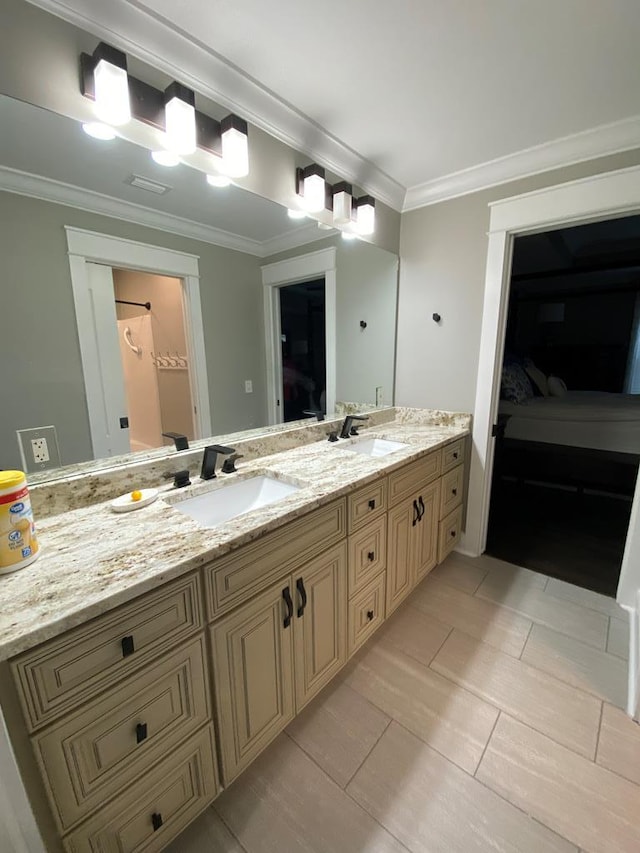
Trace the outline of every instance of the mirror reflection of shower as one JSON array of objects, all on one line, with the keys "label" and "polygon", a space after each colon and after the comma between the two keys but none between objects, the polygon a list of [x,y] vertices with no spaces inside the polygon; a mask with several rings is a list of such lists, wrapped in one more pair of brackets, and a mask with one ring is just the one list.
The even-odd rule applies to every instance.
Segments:
[{"label": "mirror reflection of shower", "polygon": [[125,385],[131,451],[142,451],[168,444],[162,432],[174,432],[184,434],[191,440],[194,436],[193,412],[182,297],[182,282],[178,278],[113,268],[113,276],[120,349]]}]

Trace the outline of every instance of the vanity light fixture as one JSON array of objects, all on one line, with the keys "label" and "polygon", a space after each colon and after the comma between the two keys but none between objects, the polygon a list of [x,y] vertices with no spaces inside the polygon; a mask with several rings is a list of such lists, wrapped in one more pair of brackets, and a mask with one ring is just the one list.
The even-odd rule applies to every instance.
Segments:
[{"label": "vanity light fixture", "polygon": [[214,187],[219,188],[223,188],[228,186],[232,183],[231,178],[225,175],[219,174],[207,174],[206,179],[208,184]]},{"label": "vanity light fixture", "polygon": [[366,195],[355,200],[355,221],[357,233],[361,235],[369,235],[374,233],[375,227],[375,201],[373,197]]},{"label": "vanity light fixture", "polygon": [[333,223],[336,225],[346,225],[351,222],[352,212],[353,192],[352,185],[343,180],[332,187],[333,201]]},{"label": "vanity light fixture", "polygon": [[288,217],[294,220],[301,220],[307,218],[307,213],[303,210],[291,208],[287,208],[287,213]]},{"label": "vanity light fixture", "polygon": [[85,133],[93,138],[105,141],[113,140],[116,136],[115,130],[109,125],[99,122],[88,122],[82,124],[82,128]]},{"label": "vanity light fixture", "polygon": [[247,122],[234,115],[228,115],[220,123],[223,170],[231,177],[245,177],[249,172]]},{"label": "vanity light fixture", "polygon": [[159,165],[166,167],[172,167],[176,166],[180,163],[180,159],[177,154],[169,150],[162,149],[160,150],[152,151],[151,154],[152,159]]},{"label": "vanity light fixture", "polygon": [[111,125],[118,126],[127,123],[131,117],[130,101],[128,83],[126,55],[122,52],[102,42],[97,47],[92,55],[93,65],[93,81],[96,112],[101,121]]},{"label": "vanity light fixture", "polygon": [[312,164],[304,168],[298,168],[296,171],[297,185],[297,192],[301,199],[301,204],[305,211],[310,212],[319,212],[326,208],[326,193],[325,172],[324,168],[316,164]]},{"label": "vanity light fixture", "polygon": [[195,93],[190,89],[174,81],[166,89],[164,95],[165,133],[166,144],[168,149],[178,155],[187,155],[193,153],[196,149]]}]

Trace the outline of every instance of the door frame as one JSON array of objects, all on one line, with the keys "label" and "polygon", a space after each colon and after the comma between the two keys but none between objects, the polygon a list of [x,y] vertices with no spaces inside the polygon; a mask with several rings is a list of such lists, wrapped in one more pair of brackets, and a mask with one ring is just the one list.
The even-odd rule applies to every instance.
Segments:
[{"label": "door frame", "polygon": [[[466,527],[459,550],[476,557],[485,551],[486,544],[494,452],[494,444],[491,433],[497,414],[507,318],[513,244],[515,236],[628,215],[640,212],[640,167],[636,166],[601,174],[490,203],[490,224],[478,372],[472,432],[472,454]],[[627,547],[623,567],[629,556]]]},{"label": "door frame", "polygon": [[280,339],[279,287],[325,277],[325,332],[326,354],[326,386],[325,395],[327,412],[335,412],[337,375],[337,355],[336,260],[336,247],[323,249],[261,266],[263,289],[264,313],[268,424],[283,423],[284,405],[278,407],[276,402],[282,386],[282,361]]},{"label": "door frame", "polygon": [[199,282],[199,256],[96,232],[65,226],[72,287],[94,459],[109,456],[109,432],[94,319],[87,264],[94,263],[176,277],[182,279],[185,328],[192,399],[195,409],[194,422],[199,438],[211,435],[211,414]]}]

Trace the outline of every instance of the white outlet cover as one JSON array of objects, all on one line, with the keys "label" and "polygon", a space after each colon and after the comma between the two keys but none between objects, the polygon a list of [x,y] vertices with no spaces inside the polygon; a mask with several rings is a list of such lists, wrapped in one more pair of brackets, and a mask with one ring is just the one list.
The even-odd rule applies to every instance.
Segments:
[{"label": "white outlet cover", "polygon": [[252,380],[245,380],[245,393],[249,394],[253,392],[253,387]]}]

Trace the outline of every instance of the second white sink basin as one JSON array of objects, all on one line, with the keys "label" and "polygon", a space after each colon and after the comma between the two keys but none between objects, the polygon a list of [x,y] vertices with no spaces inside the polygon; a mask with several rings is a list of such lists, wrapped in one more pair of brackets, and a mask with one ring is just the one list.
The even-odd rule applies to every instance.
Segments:
[{"label": "second white sink basin", "polygon": [[204,494],[173,504],[173,508],[190,517],[205,527],[213,527],[249,512],[279,501],[298,491],[300,487],[265,475],[259,475],[221,486]]},{"label": "second white sink basin", "polygon": [[407,448],[409,445],[401,442],[380,438],[368,438],[348,444],[340,445],[346,450],[355,453],[372,457],[382,457],[401,449]]}]

